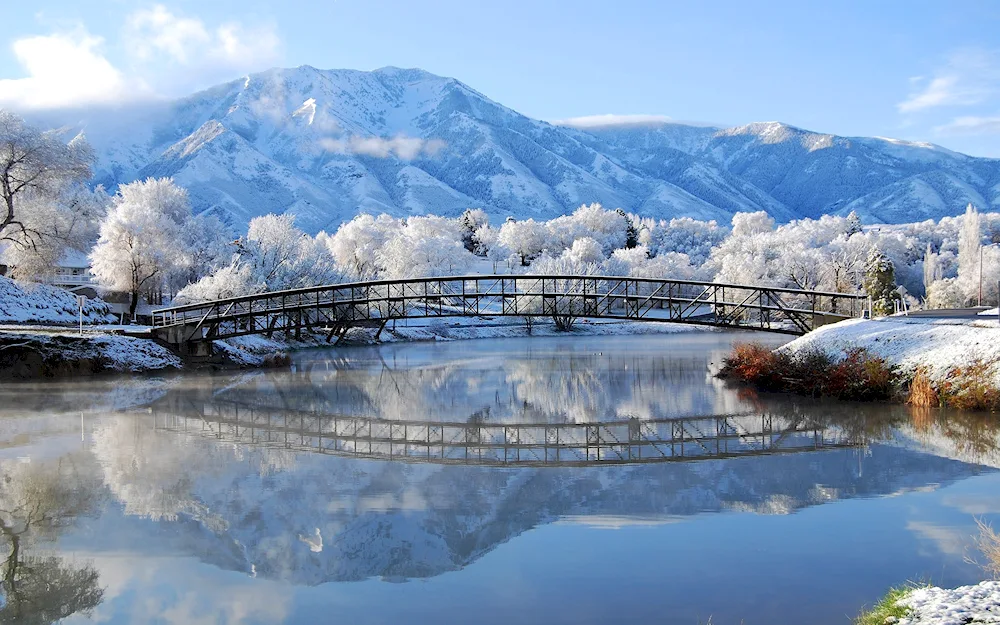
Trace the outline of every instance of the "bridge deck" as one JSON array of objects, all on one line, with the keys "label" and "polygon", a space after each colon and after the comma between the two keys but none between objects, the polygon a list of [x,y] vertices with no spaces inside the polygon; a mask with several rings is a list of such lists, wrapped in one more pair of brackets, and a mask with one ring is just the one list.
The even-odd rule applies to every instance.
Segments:
[{"label": "bridge deck", "polygon": [[863,295],[681,280],[602,276],[564,276],[507,275],[443,277],[341,284],[260,294],[154,310],[154,336],[173,344],[324,326],[337,334],[355,325],[398,319],[468,316],[501,316],[571,318],[582,317],[698,324],[802,334],[828,322],[860,316],[866,299]]}]

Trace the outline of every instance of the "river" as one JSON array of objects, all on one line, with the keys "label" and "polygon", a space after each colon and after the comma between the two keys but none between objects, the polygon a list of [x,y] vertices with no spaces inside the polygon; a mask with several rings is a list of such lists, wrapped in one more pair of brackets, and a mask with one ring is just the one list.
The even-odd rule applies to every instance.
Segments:
[{"label": "river", "polygon": [[[989,416],[910,412],[906,407],[761,396],[728,387],[710,374],[740,333],[694,331],[665,335],[544,337],[334,348],[296,353],[292,371],[178,374],[3,385],[0,389],[0,623],[527,623],[844,624],[892,585],[915,579],[951,586],[980,581],[983,572],[971,563],[976,516],[1000,521],[1000,424]],[[778,344],[786,338],[762,334],[751,338]]]}]

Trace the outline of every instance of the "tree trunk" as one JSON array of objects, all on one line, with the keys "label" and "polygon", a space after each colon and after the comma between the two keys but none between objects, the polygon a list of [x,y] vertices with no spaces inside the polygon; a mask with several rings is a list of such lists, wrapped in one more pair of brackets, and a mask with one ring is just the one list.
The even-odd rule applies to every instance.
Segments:
[{"label": "tree trunk", "polygon": [[135,314],[139,300],[139,292],[136,290],[131,293],[130,307],[129,310],[129,316],[133,319],[135,318]]}]

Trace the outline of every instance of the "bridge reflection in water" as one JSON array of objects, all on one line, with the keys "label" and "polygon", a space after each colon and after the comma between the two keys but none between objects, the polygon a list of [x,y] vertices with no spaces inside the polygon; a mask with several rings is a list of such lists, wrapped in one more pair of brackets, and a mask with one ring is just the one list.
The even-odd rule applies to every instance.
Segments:
[{"label": "bridge reflection in water", "polygon": [[651,463],[804,452],[856,446],[860,443],[845,431],[823,425],[802,416],[788,417],[765,413],[702,416],[655,420],[630,419],[585,423],[506,423],[393,420],[347,415],[336,415],[248,405],[230,401],[214,401],[200,405],[190,404],[182,408],[153,405],[154,428],[204,436],[233,443],[339,456],[426,463],[495,466],[584,466]]}]

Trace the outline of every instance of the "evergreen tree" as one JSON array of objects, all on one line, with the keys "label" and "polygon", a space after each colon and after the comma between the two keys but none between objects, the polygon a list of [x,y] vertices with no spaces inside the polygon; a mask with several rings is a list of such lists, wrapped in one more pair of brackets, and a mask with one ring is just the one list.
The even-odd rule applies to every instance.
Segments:
[{"label": "evergreen tree", "polygon": [[900,299],[895,278],[895,270],[892,261],[882,252],[876,248],[872,248],[867,260],[863,288],[871,301],[873,316],[885,316],[895,312],[894,302]]},{"label": "evergreen tree", "polygon": [[477,243],[475,239],[475,234],[478,229],[489,223],[488,217],[482,209],[470,209],[465,210],[458,219],[463,245],[469,252],[476,253]]},{"label": "evergreen tree", "polygon": [[615,212],[625,219],[626,225],[626,238],[625,249],[633,249],[639,245],[639,235],[638,230],[630,216],[622,209],[618,208]]},{"label": "evergreen tree", "polygon": [[862,232],[861,220],[855,211],[852,210],[847,217],[848,226],[847,235],[849,237],[855,234]]}]

